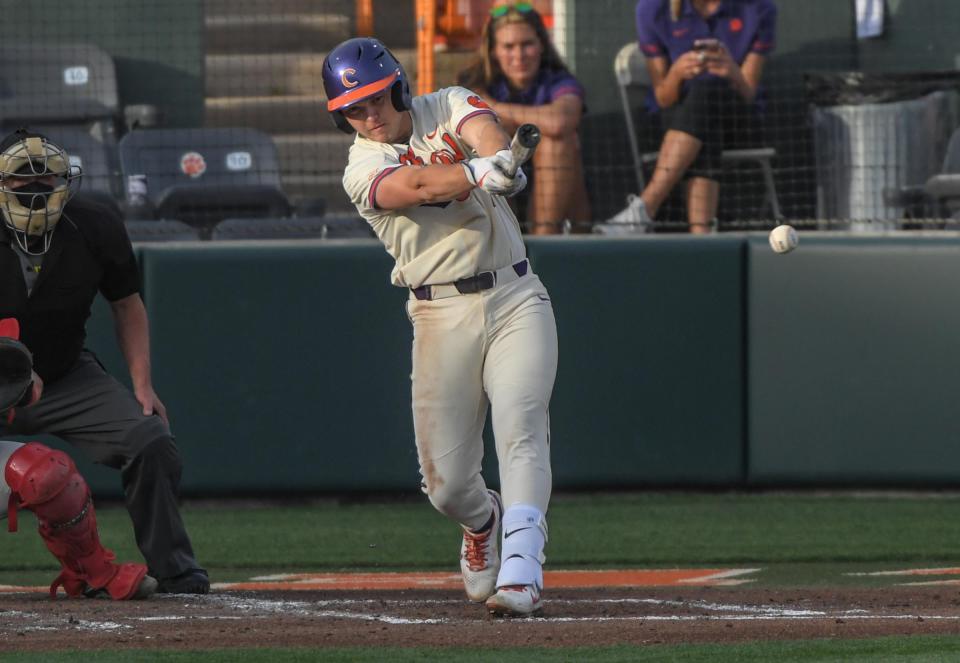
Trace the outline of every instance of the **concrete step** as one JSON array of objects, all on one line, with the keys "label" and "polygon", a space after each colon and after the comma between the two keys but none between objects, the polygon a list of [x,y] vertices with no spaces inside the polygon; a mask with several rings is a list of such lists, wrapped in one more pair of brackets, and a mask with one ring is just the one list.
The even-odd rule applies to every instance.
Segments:
[{"label": "concrete step", "polygon": [[355,0],[204,0],[205,16],[267,15],[295,13],[337,13],[350,16],[355,12]]},{"label": "concrete step", "polygon": [[337,132],[330,134],[282,134],[272,137],[278,150],[282,173],[293,175],[316,175],[324,173],[342,173],[346,165],[350,147],[354,141],[354,135]]},{"label": "concrete step", "polygon": [[246,126],[262,130],[272,134],[332,132],[337,131],[326,110],[326,97],[322,94],[267,97],[224,97],[206,98],[205,103],[205,127],[227,127]]},{"label": "concrete step", "polygon": [[[205,16],[212,18],[247,16],[258,17],[302,14],[332,14],[350,18],[349,36],[355,36],[356,32],[355,24],[356,4],[355,0],[205,0]],[[415,47],[416,37],[414,11],[414,2],[391,0],[377,0],[374,9],[374,34],[392,49]],[[276,50],[285,51],[290,49],[281,47]]]},{"label": "concrete step", "polygon": [[324,55],[300,53],[278,53],[274,54],[261,54],[207,55],[205,59],[205,92],[207,97],[256,97],[314,95],[323,95],[322,70]]},{"label": "concrete step", "polygon": [[[326,53],[272,53],[268,54],[239,54],[227,55],[219,54],[206,56],[205,89],[207,97],[260,97],[310,95],[323,94],[322,66]],[[407,71],[412,74],[416,68],[416,51],[411,49],[401,49],[393,52]]]},{"label": "concrete step", "polygon": [[458,73],[473,62],[476,57],[475,53],[471,51],[447,51],[435,53],[435,82],[437,88],[447,87],[455,85]]},{"label": "concrete step", "polygon": [[353,30],[352,19],[345,15],[308,13],[298,14],[281,14],[274,13],[263,15],[249,15],[239,14],[205,17],[206,52],[212,54],[238,54],[288,52],[315,52],[319,46],[330,46],[351,37]]}]

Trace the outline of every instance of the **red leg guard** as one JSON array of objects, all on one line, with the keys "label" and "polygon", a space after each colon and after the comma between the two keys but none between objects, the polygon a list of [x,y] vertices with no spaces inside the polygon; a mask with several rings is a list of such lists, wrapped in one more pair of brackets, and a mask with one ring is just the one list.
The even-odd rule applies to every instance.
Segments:
[{"label": "red leg guard", "polygon": [[[17,507],[29,508],[39,520],[39,531],[48,548],[63,566],[62,571],[50,587],[51,597],[55,597],[57,589],[61,584],[69,596],[80,596],[86,588],[105,589],[112,598],[118,600],[133,598],[147,570],[143,564],[116,564],[114,554],[101,545],[96,524],[95,513],[88,486],[69,457],[64,453],[33,441],[16,450],[10,457],[3,473],[11,490],[10,513],[14,514]],[[15,528],[15,515],[10,525]]]}]

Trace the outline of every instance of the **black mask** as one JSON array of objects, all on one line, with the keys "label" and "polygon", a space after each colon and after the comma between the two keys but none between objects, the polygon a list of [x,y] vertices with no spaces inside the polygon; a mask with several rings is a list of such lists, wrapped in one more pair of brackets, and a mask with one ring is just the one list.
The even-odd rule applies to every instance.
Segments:
[{"label": "black mask", "polygon": [[21,205],[29,208],[33,210],[40,210],[45,208],[47,204],[47,195],[53,192],[54,187],[50,185],[38,181],[34,181],[18,188],[13,191]]}]

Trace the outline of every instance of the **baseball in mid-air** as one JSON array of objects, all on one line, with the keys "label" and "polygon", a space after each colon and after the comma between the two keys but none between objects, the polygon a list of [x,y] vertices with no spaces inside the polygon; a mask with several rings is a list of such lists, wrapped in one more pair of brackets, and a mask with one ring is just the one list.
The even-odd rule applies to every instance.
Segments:
[{"label": "baseball in mid-air", "polygon": [[786,224],[782,224],[774,228],[769,235],[769,242],[772,249],[777,253],[781,254],[790,252],[798,246],[799,240],[797,231],[791,226]]}]

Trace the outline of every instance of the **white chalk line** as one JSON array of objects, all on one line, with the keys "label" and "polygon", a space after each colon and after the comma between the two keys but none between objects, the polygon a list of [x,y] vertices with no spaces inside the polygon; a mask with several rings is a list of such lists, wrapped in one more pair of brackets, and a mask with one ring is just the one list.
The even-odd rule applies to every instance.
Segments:
[{"label": "white chalk line", "polygon": [[[892,614],[871,614],[865,609],[835,610],[802,610],[786,607],[715,603],[699,600],[686,601],[645,598],[613,598],[609,599],[556,599],[547,601],[548,606],[577,606],[607,604],[664,606],[717,612],[723,614],[691,615],[633,615],[611,616],[555,617],[532,618],[547,623],[571,622],[680,621],[759,621],[836,619],[845,620],[946,620],[960,621],[960,615]],[[407,618],[391,615],[349,611],[349,606],[364,607],[373,605],[393,610],[404,608],[433,605],[463,605],[464,601],[457,599],[335,599],[312,601],[292,601],[209,595],[205,599],[210,602],[217,602],[231,608],[247,612],[261,612],[318,618],[335,618],[377,622],[398,625],[419,625],[469,623],[477,620],[457,618]]]},{"label": "white chalk line", "polygon": [[[87,631],[113,632],[135,628],[131,623],[143,623],[188,620],[239,620],[283,615],[313,619],[341,619],[407,626],[468,624],[487,619],[485,611],[478,605],[478,618],[410,618],[387,613],[396,609],[433,605],[462,605],[464,600],[448,599],[406,600],[354,599],[307,601],[272,600],[237,596],[210,595],[202,597],[192,597],[191,602],[182,604],[184,608],[197,608],[216,604],[245,614],[239,615],[169,615],[128,617],[128,623],[43,617],[36,612],[4,611],[2,617],[16,617],[32,623],[21,625],[5,624],[0,631],[41,631],[77,629]],[[884,620],[911,621],[960,621],[960,615],[916,614],[872,614],[862,609],[836,610],[802,610],[789,607],[718,603],[699,600],[669,600],[646,598],[613,598],[609,599],[556,599],[547,601],[547,610],[552,606],[585,606],[605,604],[660,606],[704,611],[711,614],[684,615],[673,614],[601,616],[550,616],[529,618],[525,621],[544,623],[667,622],[751,622],[834,620],[880,621]],[[349,607],[366,608],[372,605],[387,609],[380,613],[352,611]],[[170,596],[163,599],[182,602],[182,597]]]}]

